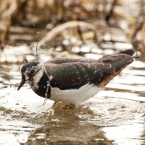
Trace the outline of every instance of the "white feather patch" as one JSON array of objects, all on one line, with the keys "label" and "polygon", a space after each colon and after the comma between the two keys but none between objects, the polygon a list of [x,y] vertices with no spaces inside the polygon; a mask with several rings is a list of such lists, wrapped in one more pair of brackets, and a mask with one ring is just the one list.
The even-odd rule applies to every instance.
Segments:
[{"label": "white feather patch", "polygon": [[51,88],[51,97],[50,99],[55,101],[68,102],[73,104],[77,107],[83,102],[87,100],[92,97],[100,91],[103,89],[98,87],[95,85],[91,84],[87,84],[78,89],[62,90],[61,90],[58,88]]},{"label": "white feather patch", "polygon": [[37,90],[39,88],[38,84],[43,75],[43,71],[41,70],[40,70],[33,76],[33,80],[28,81],[29,84],[33,90]]}]

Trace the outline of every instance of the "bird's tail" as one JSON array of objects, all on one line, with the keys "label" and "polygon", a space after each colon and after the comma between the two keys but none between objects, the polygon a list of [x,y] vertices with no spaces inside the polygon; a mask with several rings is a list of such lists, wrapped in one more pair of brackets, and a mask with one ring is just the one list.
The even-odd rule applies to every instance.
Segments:
[{"label": "bird's tail", "polygon": [[[102,70],[106,76],[104,80],[99,84],[102,88],[103,87],[109,83],[112,78],[113,78],[117,75],[126,67],[131,63],[132,63],[134,59],[133,60],[132,54],[133,56],[134,52],[132,49],[128,49],[128,50],[123,51],[116,54],[106,56],[102,56],[104,57],[100,59],[104,64],[103,68],[102,69]],[[108,68],[106,67],[109,66]]]}]

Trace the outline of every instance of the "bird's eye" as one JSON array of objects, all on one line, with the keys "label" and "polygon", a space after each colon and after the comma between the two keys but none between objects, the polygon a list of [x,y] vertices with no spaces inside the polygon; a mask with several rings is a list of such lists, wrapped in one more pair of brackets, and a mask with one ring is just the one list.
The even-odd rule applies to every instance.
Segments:
[{"label": "bird's eye", "polygon": [[36,70],[32,69],[29,74],[32,75],[36,72],[34,71]]}]

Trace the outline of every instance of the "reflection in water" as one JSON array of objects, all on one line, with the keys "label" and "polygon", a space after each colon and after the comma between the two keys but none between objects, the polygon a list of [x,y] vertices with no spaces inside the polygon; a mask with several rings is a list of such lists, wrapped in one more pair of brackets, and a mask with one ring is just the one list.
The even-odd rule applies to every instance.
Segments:
[{"label": "reflection in water", "polygon": [[73,144],[104,144],[111,145],[112,143],[112,142],[107,140],[104,136],[104,132],[99,129],[99,127],[87,124],[88,123],[80,124],[81,123],[77,120],[67,121],[59,122],[58,120],[54,120],[50,122],[47,122],[44,127],[40,128],[37,130],[30,136],[28,141],[26,145],[30,144],[35,143],[35,145],[44,144],[44,143],[51,144]]},{"label": "reflection in water", "polygon": [[[124,70],[120,75],[115,78],[107,85],[105,89],[99,93],[93,98],[89,99],[87,102],[83,103],[84,107],[89,107],[90,109],[86,109],[84,114],[79,114],[78,112],[74,112],[74,110],[64,110],[59,106],[58,108],[52,107],[53,102],[49,100],[46,101],[45,105],[43,105],[44,99],[38,96],[30,89],[28,85],[25,85],[21,91],[16,91],[16,87],[20,80],[20,75],[18,71],[18,66],[8,68],[9,73],[4,73],[0,73],[0,120],[0,144],[5,145],[15,145],[23,143],[26,145],[33,144],[33,145],[50,144],[74,144],[105,144],[134,145],[134,144],[138,145],[145,144],[145,123],[144,125],[145,116],[145,63],[137,61]],[[0,71],[4,72],[4,68],[0,67]],[[4,77],[6,74],[10,77],[7,79],[9,77]]]}]

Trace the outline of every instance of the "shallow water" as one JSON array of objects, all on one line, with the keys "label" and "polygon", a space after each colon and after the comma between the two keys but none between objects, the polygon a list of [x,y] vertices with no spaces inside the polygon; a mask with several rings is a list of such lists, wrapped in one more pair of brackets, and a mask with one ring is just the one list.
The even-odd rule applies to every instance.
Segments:
[{"label": "shallow water", "polygon": [[[17,87],[20,80],[19,65],[4,65],[0,66],[0,121],[0,145],[18,145],[23,144],[28,145],[55,144],[59,145],[70,144],[76,145],[77,144],[101,144],[128,145],[145,145],[145,63],[140,61],[135,61],[124,70],[108,84],[104,90],[99,93],[94,97],[83,103],[83,108],[88,107],[91,109],[86,109],[87,111],[82,114],[73,110],[65,109],[67,110],[62,109],[62,104],[53,105],[53,101],[47,100],[43,106],[44,99],[36,95],[27,84],[19,91],[17,91]],[[98,49],[99,54],[86,54],[85,56],[91,58],[95,57],[96,59],[105,53],[109,53],[109,51],[103,51]],[[13,48],[17,53],[13,54],[9,61],[13,62],[15,56],[20,62],[23,56],[19,56],[18,48]],[[45,61],[51,58],[43,54],[39,56]],[[31,53],[29,49],[24,50],[20,53]],[[6,55],[1,56],[1,62],[8,57]],[[30,61],[35,58],[31,55],[27,55]]]}]

